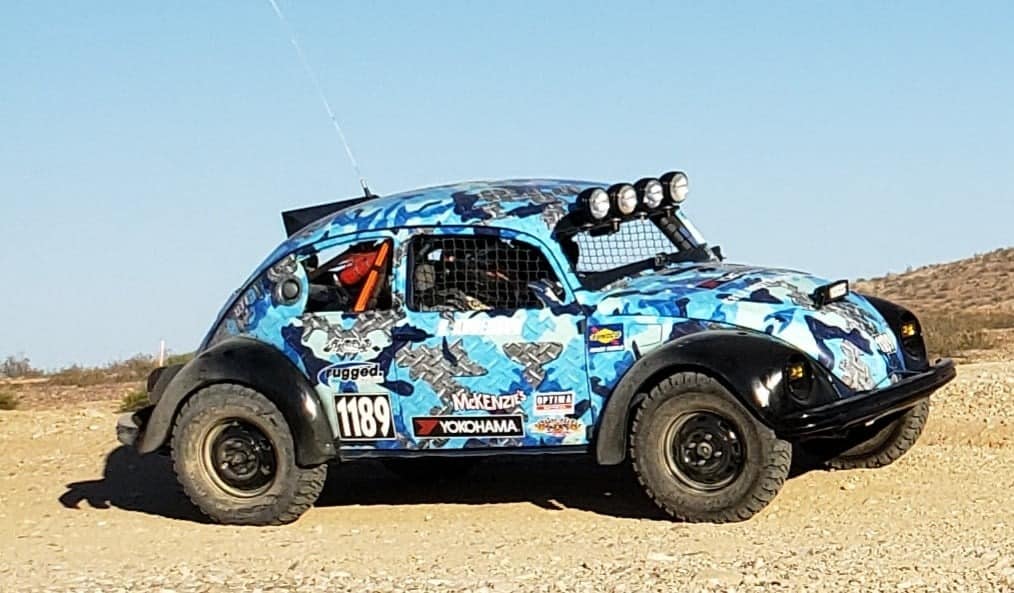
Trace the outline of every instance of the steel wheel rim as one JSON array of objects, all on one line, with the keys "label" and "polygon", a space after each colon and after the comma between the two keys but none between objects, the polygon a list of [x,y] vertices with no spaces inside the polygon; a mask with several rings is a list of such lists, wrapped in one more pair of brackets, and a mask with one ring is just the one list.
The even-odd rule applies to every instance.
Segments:
[{"label": "steel wheel rim", "polygon": [[746,461],[746,444],[732,421],[717,413],[709,411],[697,411],[681,415],[672,423],[666,433],[665,444],[666,462],[673,475],[685,484],[696,490],[710,492],[719,490],[734,482],[742,472]]},{"label": "steel wheel rim", "polygon": [[270,489],[276,477],[278,464],[274,446],[258,425],[235,418],[229,418],[221,421],[210,429],[203,440],[202,455],[205,470],[213,483],[224,492],[240,498],[250,498],[258,496]]}]

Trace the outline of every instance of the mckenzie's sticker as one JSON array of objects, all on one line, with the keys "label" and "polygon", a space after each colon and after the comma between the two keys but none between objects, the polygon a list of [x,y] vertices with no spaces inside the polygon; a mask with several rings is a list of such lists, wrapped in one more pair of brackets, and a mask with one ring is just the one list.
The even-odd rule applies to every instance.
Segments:
[{"label": "mckenzie's sticker", "polygon": [[338,420],[338,428],[339,436],[342,441],[361,441],[390,440],[395,438],[394,424],[390,402],[386,394],[340,394],[335,397],[335,404]]},{"label": "mckenzie's sticker", "polygon": [[412,417],[413,433],[418,439],[429,438],[474,437],[482,438],[495,437],[524,437],[523,415],[491,415],[489,416],[472,416]]},{"label": "mckenzie's sticker", "polygon": [[455,411],[485,411],[489,412],[506,411],[514,411],[525,401],[526,395],[520,390],[514,393],[498,395],[472,392],[465,390],[460,390],[452,395],[452,404]]},{"label": "mckenzie's sticker", "polygon": [[534,396],[534,416],[563,416],[575,413],[575,394],[571,391],[566,392],[553,392],[539,393]]},{"label": "mckenzie's sticker", "polygon": [[384,381],[384,374],[378,363],[337,363],[324,368],[318,374],[318,382],[323,385],[334,386],[342,382],[367,383],[380,383]]},{"label": "mckenzie's sticker", "polygon": [[604,325],[590,326],[588,332],[588,338],[589,352],[593,353],[598,352],[613,351],[622,350],[624,342],[623,324],[606,324]]},{"label": "mckenzie's sticker", "polygon": [[532,432],[538,434],[543,434],[556,437],[564,437],[582,434],[585,429],[584,423],[576,419],[565,417],[553,417],[540,419],[532,425]]}]

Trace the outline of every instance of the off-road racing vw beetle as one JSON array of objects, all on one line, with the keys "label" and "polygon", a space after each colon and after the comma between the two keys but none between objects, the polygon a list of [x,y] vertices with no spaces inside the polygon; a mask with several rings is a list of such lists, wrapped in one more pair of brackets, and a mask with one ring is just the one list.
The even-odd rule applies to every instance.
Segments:
[{"label": "off-road racing vw beetle", "polygon": [[371,196],[282,213],[288,237],[259,267],[224,307],[191,362],[153,371],[147,385],[151,405],[117,421],[118,439],[144,453],[170,450],[178,479],[191,500],[214,521],[241,524],[277,524],[294,520],[313,504],[322,488],[329,463],[377,457],[397,473],[424,475],[462,466],[473,457],[525,453],[591,454],[601,465],[630,461],[646,492],[666,513],[681,520],[721,522],[747,519],[771,501],[787,477],[793,444],[819,455],[835,468],[876,467],[892,463],[914,444],[927,419],[930,394],[956,376],[952,361],[928,362],[919,322],[911,312],[887,301],[851,292],[846,281],[830,282],[801,272],[724,263],[719,249],[709,246],[682,210],[689,183],[683,172],[608,185],[559,179],[470,182],[381,197]]}]

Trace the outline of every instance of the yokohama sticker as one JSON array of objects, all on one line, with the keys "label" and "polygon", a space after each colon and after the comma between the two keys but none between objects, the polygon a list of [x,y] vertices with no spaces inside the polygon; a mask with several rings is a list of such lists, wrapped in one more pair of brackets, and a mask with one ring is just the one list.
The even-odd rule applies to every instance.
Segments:
[{"label": "yokohama sticker", "polygon": [[413,433],[418,438],[484,437],[524,437],[523,416],[519,415],[491,415],[489,416],[462,416],[412,417]]},{"label": "yokohama sticker", "polygon": [[534,416],[565,416],[575,413],[575,396],[573,391],[555,392],[537,393],[534,397]]}]

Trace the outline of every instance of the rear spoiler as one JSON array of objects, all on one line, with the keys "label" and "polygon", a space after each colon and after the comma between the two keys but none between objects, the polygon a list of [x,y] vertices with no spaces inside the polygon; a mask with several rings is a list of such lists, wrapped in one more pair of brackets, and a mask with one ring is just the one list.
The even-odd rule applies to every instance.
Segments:
[{"label": "rear spoiler", "polygon": [[287,237],[292,236],[311,223],[345,208],[357,205],[378,197],[374,195],[351,198],[336,202],[306,207],[282,212],[283,222]]}]

